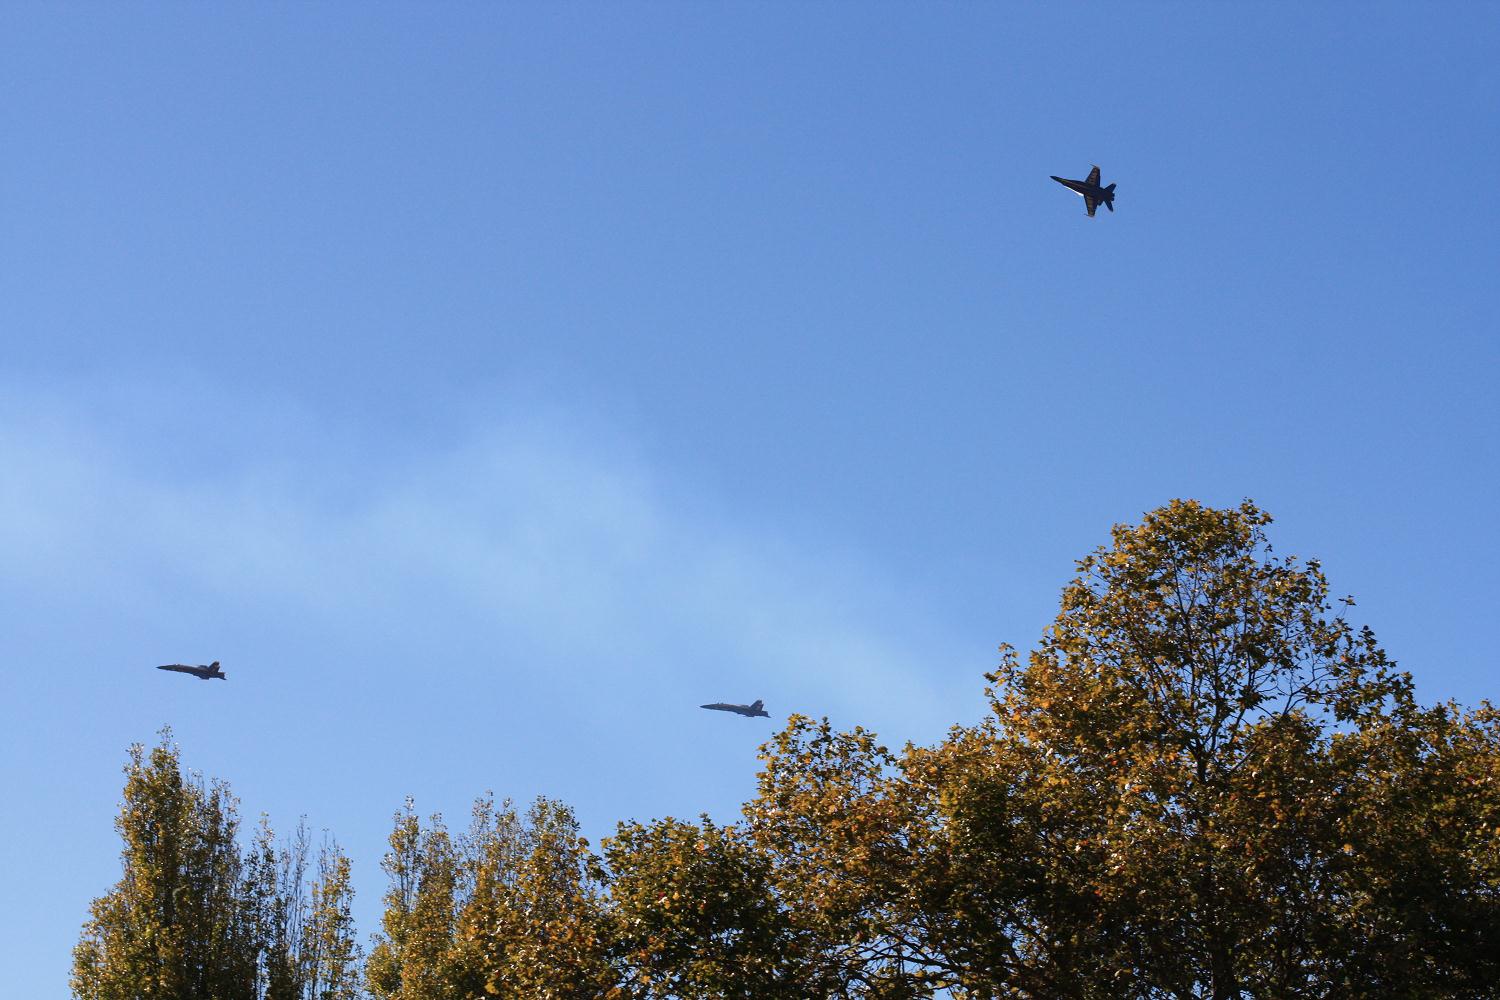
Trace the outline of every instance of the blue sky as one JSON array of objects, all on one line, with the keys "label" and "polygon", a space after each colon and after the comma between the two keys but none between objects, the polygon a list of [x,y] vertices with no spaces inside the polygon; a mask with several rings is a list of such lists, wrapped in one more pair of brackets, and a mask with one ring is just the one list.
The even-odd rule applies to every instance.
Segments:
[{"label": "blue sky", "polygon": [[[0,933],[24,958],[10,974],[19,996],[59,997],[86,904],[117,877],[114,814],[125,747],[171,724],[191,765],[231,781],[249,814],[332,829],[355,857],[362,933],[376,930],[382,842],[403,796],[458,817],[478,792],[567,799],[596,835],[620,818],[708,812],[725,821],[752,791],[762,723],[701,713],[699,702],[739,698],[923,741],[976,716],[997,642],[1032,643],[1076,560],[1122,522],[1179,495],[1230,505],[1249,495],[1274,513],[1277,549],[1317,557],[1429,699],[1492,697],[1494,662],[1482,631],[1496,604],[1495,303],[1500,24],[1478,5],[649,5],[4,6],[0,18],[0,573],[2,849]],[[1093,219],[1046,175],[1083,176],[1094,162],[1118,185],[1117,213]],[[224,685],[155,673],[154,663],[216,659],[229,671]]]}]

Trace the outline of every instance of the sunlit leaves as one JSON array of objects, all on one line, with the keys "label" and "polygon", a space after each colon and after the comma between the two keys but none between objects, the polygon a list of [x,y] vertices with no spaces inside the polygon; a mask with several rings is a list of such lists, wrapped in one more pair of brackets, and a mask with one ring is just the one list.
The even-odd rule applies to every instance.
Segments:
[{"label": "sunlit leaves", "polygon": [[[1409,677],[1395,670],[1368,629],[1355,629],[1332,611],[1320,565],[1274,555],[1264,535],[1270,518],[1249,503],[1226,511],[1180,500],[1112,533],[1112,545],[1085,558],[1063,595],[1059,617],[1026,662],[1004,649],[988,726],[957,734],[934,755],[954,759],[940,793],[961,863],[976,881],[1012,888],[967,908],[966,938],[1003,937],[1021,961],[988,974],[988,989],[1042,996],[1077,990],[1111,996],[1322,996],[1358,984],[1364,995],[1445,995],[1494,971],[1496,919],[1493,872],[1446,833],[1480,800],[1438,766],[1461,732],[1470,768],[1494,767],[1494,742],[1447,712],[1416,707]],[[1489,902],[1474,894],[1488,884]]]},{"label": "sunlit leaves", "polygon": [[[1332,602],[1320,564],[1276,555],[1266,539],[1270,517],[1248,502],[1227,510],[1179,500],[1111,533],[1111,542],[1080,561],[1053,623],[1026,657],[1004,646],[988,692],[989,717],[931,746],[889,751],[872,733],[796,716],[763,749],[758,791],[735,824],[669,819],[621,824],[595,854],[568,808],[544,798],[524,812],[482,798],[465,832],[405,809],[396,815],[384,864],[390,885],[365,983],[380,1000],[469,1000],[474,997],[801,1000],[805,998],[993,998],[1492,997],[1500,977],[1500,712],[1416,703],[1410,677],[1394,667],[1369,630],[1346,622],[1351,601]],[[310,894],[301,891],[305,841],[278,849],[266,830],[244,858],[235,847],[235,804],[222,786],[184,780],[172,750],[136,751],[126,773],[124,876],[114,892],[98,901],[75,954],[74,990],[90,1000],[188,997],[344,1000],[355,993],[347,859],[326,852]],[[204,958],[206,941],[236,942]]]},{"label": "sunlit leaves", "polygon": [[166,739],[148,753],[140,746],[131,747],[122,806],[116,825],[122,837],[122,878],[111,893],[95,901],[74,955],[72,990],[84,1000],[125,1000],[129,998],[243,1000],[348,1000],[355,996],[359,959],[351,918],[348,861],[330,840],[319,853],[315,877],[309,884],[306,831],[281,847],[263,820],[249,850],[242,855],[236,837],[239,827],[237,804],[226,785],[183,775],[176,748]]},{"label": "sunlit leaves", "polygon": [[384,1000],[443,1000],[488,995],[559,1000],[578,996],[617,997],[619,976],[610,959],[599,863],[580,834],[570,809],[541,798],[525,814],[483,798],[475,804],[470,829],[455,839],[436,816],[424,826],[409,806],[397,814],[384,866],[391,880],[383,926],[367,965],[369,991]]},{"label": "sunlit leaves", "polygon": [[742,830],[718,827],[706,818],[696,824],[667,819],[647,824],[627,823],[605,844],[605,856],[613,875],[609,889],[617,952],[638,997],[704,996],[756,998],[799,998],[807,995],[796,956],[799,943],[785,912],[777,903],[770,877],[769,857],[756,849]]}]

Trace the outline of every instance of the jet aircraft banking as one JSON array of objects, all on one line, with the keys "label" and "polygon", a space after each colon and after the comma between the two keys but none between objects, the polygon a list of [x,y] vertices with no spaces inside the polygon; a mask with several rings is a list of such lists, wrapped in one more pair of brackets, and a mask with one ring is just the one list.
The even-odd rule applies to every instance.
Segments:
[{"label": "jet aircraft banking", "polygon": [[763,709],[763,701],[759,699],[749,705],[744,705],[725,703],[716,703],[701,705],[705,709],[731,712],[748,717],[769,717],[769,713]]},{"label": "jet aircraft banking", "polygon": [[1094,217],[1097,205],[1102,202],[1109,211],[1113,213],[1113,203],[1116,184],[1112,183],[1106,187],[1100,187],[1100,169],[1096,164],[1084,182],[1051,175],[1051,179],[1063,185],[1084,198],[1088,217]]},{"label": "jet aircraft banking", "polygon": [[220,667],[219,661],[214,661],[209,665],[205,666],[201,665],[174,664],[157,666],[160,670],[187,673],[191,674],[203,680],[214,679],[228,679]]}]

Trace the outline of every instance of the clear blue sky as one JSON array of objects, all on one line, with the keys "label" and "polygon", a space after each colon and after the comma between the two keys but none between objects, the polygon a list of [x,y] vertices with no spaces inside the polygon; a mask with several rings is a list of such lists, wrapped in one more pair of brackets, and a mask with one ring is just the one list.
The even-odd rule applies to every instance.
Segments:
[{"label": "clear blue sky", "polygon": [[[458,818],[476,793],[565,798],[597,836],[619,818],[710,813],[725,821],[754,789],[755,749],[771,725],[699,711],[701,701],[765,699],[776,720],[794,710],[921,741],[977,716],[996,643],[1032,644],[1077,559],[1122,522],[1179,495],[1230,505],[1249,495],[1274,513],[1277,549],[1317,557],[1429,699],[1494,695],[1496,427],[1500,21],[1486,5],[644,4],[594,5],[7,5],[0,9],[0,771],[6,806],[0,830],[0,934],[15,996],[59,997],[86,904],[117,878],[115,812],[125,747],[173,725],[190,765],[231,781],[249,815],[333,830],[356,860],[362,934],[376,930],[382,842],[404,796]],[[1092,219],[1048,174],[1082,177],[1093,162],[1118,186],[1117,212]],[[223,660],[227,684],[159,674],[157,662]]]}]

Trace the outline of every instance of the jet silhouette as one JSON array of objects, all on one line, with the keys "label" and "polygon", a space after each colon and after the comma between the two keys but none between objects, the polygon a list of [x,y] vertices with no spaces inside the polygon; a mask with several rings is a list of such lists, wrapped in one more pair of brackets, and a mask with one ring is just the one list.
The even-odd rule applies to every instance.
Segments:
[{"label": "jet silhouette", "polygon": [[209,666],[200,665],[172,664],[158,666],[158,669],[191,674],[203,680],[214,679],[227,679],[220,667],[219,661],[213,661]]},{"label": "jet silhouette", "polygon": [[1052,179],[1079,194],[1084,198],[1088,217],[1094,217],[1097,205],[1101,202],[1112,212],[1115,186],[1114,182],[1106,187],[1100,187],[1100,168],[1095,164],[1085,181],[1073,180],[1051,175]]},{"label": "jet silhouette", "polygon": [[701,705],[702,708],[736,713],[748,717],[769,717],[769,713],[763,710],[763,700],[757,700],[749,705],[744,705],[725,703],[716,703]]}]

